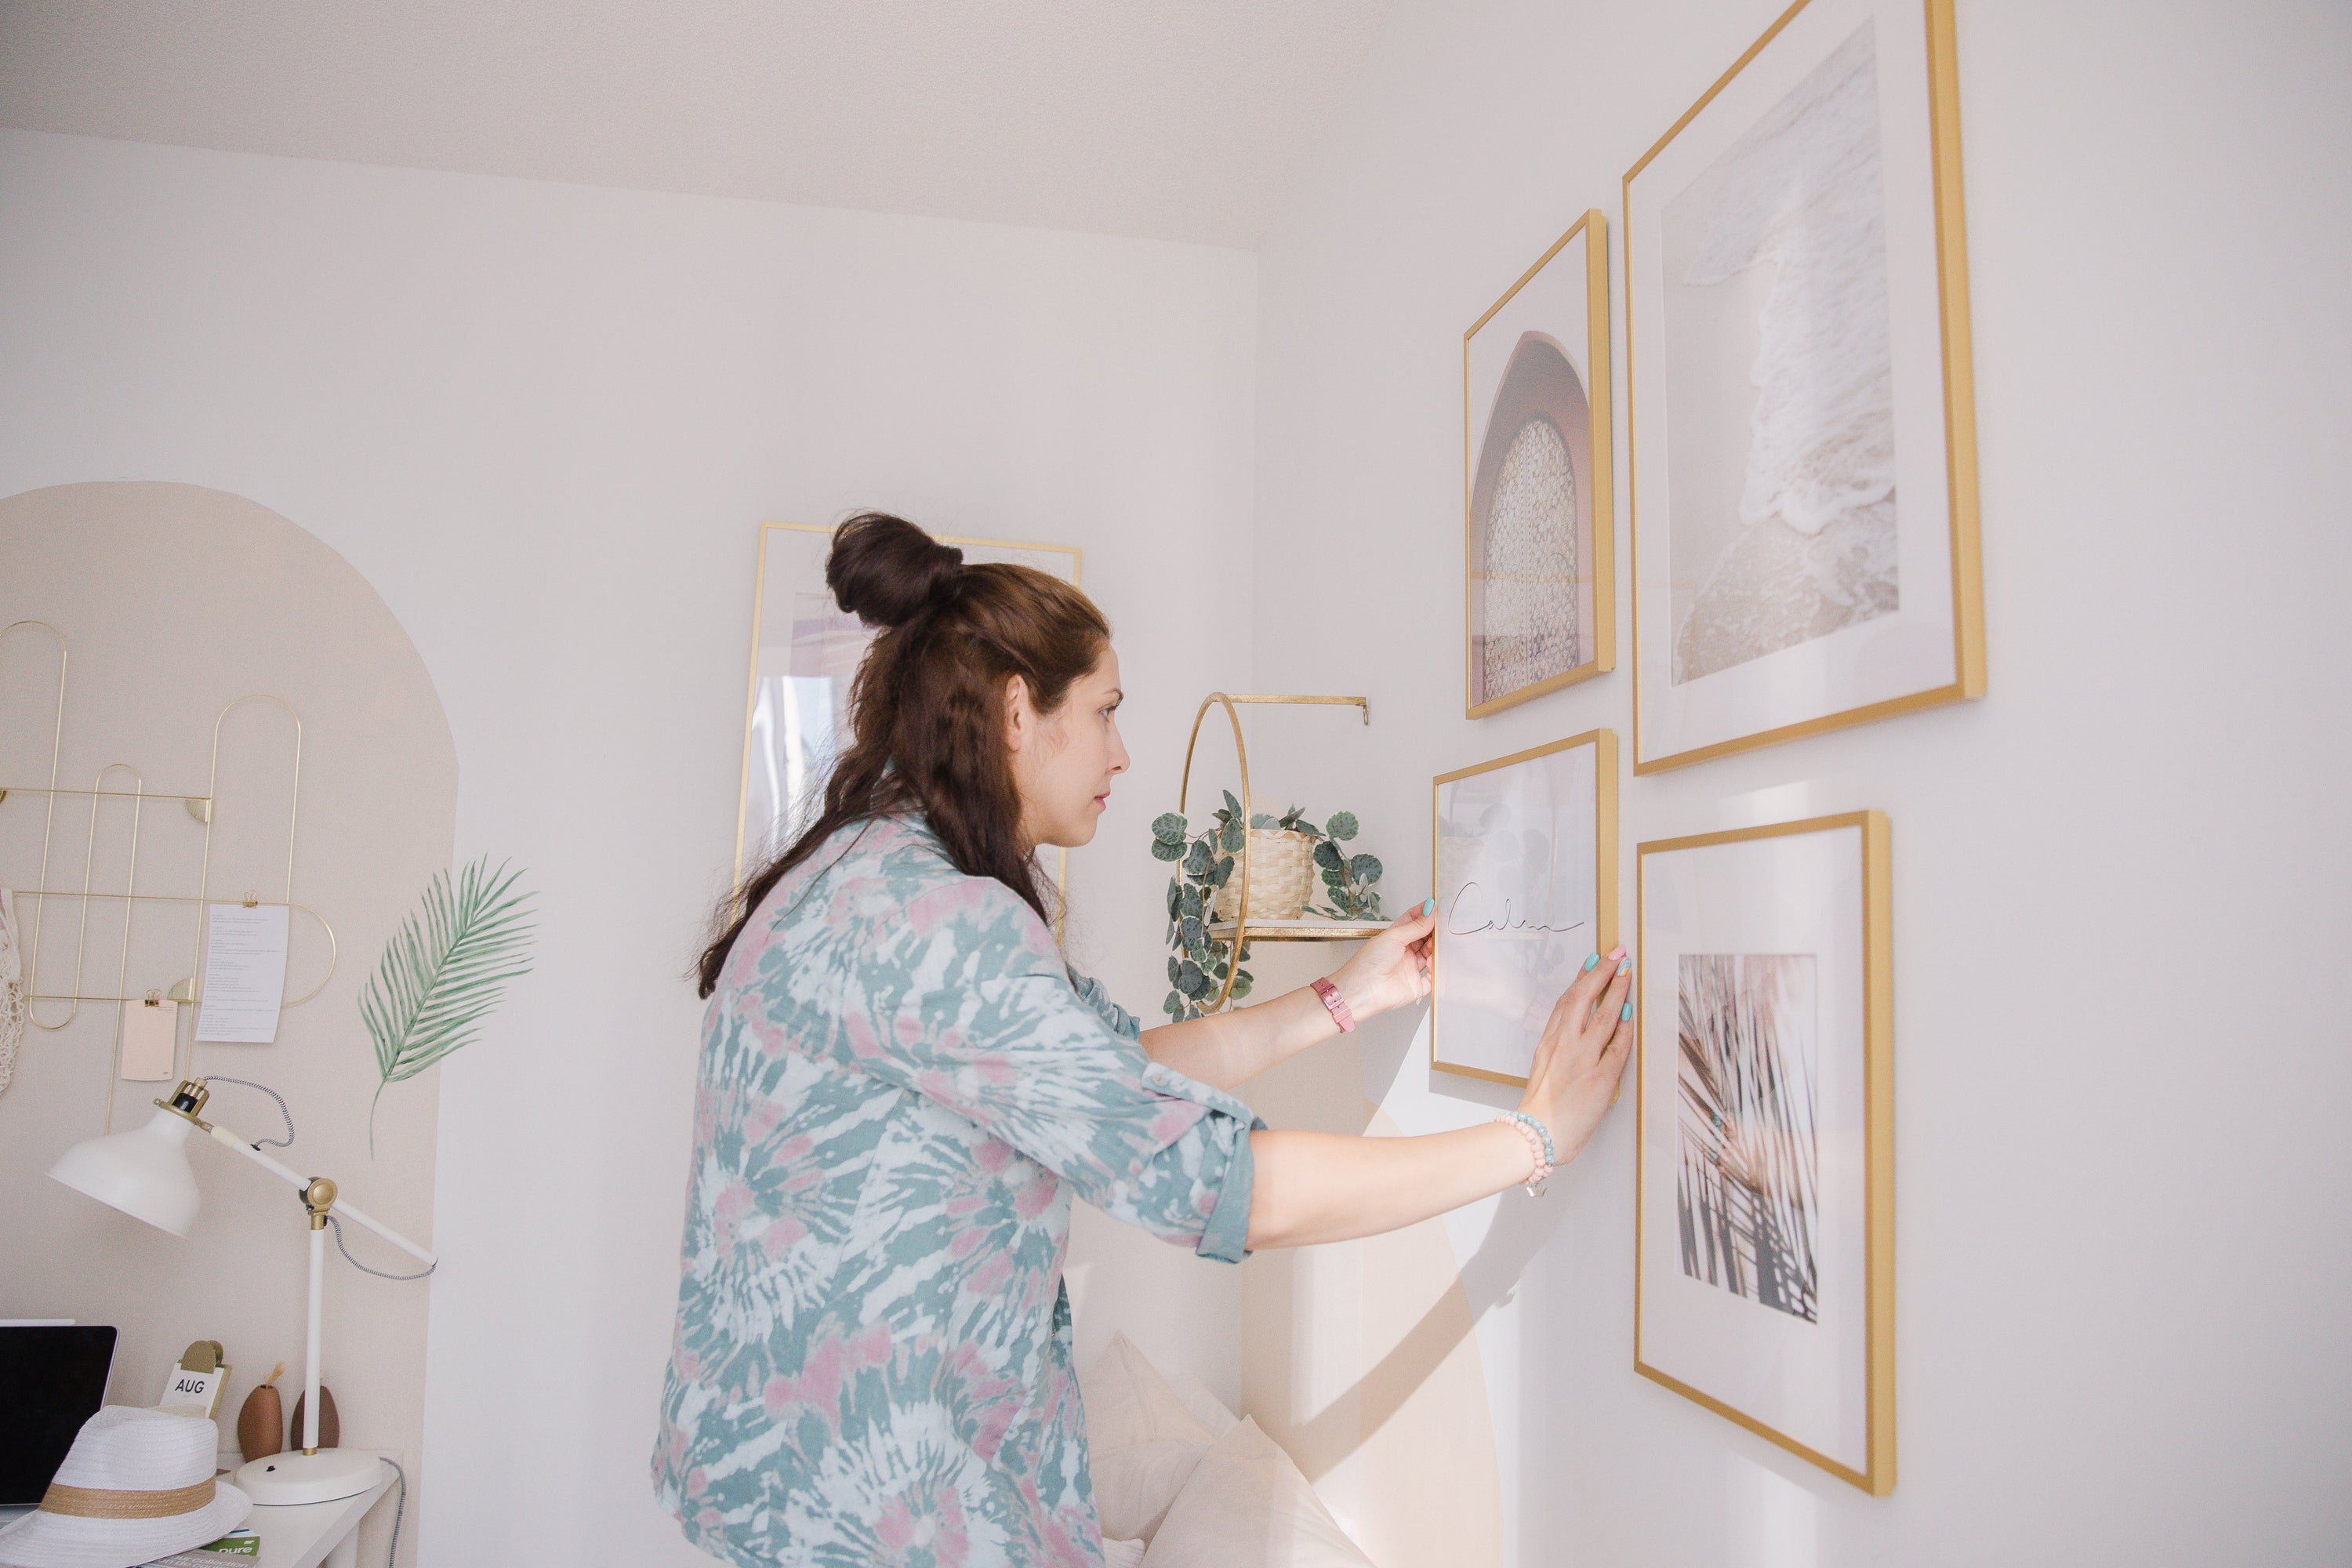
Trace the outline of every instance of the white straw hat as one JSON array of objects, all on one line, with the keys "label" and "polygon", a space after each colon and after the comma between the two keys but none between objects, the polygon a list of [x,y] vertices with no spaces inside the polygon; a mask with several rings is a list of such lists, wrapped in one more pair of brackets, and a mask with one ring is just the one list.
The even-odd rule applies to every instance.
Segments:
[{"label": "white straw hat", "polygon": [[128,1568],[209,1542],[239,1525],[250,1512],[250,1499],[235,1486],[215,1479],[218,1429],[207,1419],[154,1409],[110,1405],[84,1423],[37,1510],[0,1530],[0,1563],[15,1568]]}]

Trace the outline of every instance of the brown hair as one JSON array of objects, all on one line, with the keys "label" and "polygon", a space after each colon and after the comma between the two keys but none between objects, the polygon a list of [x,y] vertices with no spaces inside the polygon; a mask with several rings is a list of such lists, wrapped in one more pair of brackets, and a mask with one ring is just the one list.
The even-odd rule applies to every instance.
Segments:
[{"label": "brown hair", "polygon": [[1003,732],[1005,684],[1017,674],[1039,711],[1051,712],[1100,660],[1111,634],[1107,619],[1081,591],[1034,568],[997,563],[963,564],[962,553],[895,515],[866,511],[840,525],[828,557],[824,578],[841,609],[883,629],[859,665],[850,693],[852,742],[834,764],[820,815],[730,896],[713,922],[721,928],[698,962],[698,994],[709,997],[736,939],[773,887],[842,826],[887,813],[919,810],[959,871],[1002,880],[1045,919],[1031,847],[1019,840],[1021,805]]}]

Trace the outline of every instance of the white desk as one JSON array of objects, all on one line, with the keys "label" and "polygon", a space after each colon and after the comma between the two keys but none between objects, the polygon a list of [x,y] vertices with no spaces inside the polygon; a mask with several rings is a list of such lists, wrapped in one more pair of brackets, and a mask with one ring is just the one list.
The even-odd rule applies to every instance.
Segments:
[{"label": "white desk", "polygon": [[[223,1557],[217,1560],[227,1568],[249,1564],[253,1568],[357,1568],[357,1531],[360,1522],[395,1484],[395,1473],[389,1464],[381,1467],[378,1479],[370,1489],[348,1499],[300,1505],[254,1506],[245,1522],[259,1536],[260,1549],[257,1558]],[[33,1510],[28,1509],[0,1509],[0,1525]]]},{"label": "white desk", "polygon": [[263,1568],[357,1568],[357,1535],[359,1523],[395,1484],[394,1471],[389,1464],[381,1466],[378,1479],[369,1490],[347,1499],[298,1505],[255,1505],[247,1521],[261,1539],[258,1559],[223,1559],[224,1563],[247,1563]]}]

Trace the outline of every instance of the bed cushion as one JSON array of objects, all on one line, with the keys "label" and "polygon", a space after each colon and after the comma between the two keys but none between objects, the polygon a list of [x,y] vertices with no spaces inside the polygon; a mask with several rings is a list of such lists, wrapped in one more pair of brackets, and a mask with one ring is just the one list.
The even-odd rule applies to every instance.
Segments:
[{"label": "bed cushion", "polygon": [[1372,1564],[1329,1514],[1290,1458],[1246,1417],[1201,1457],[1150,1542],[1141,1568],[1372,1568]]},{"label": "bed cushion", "polygon": [[1186,1407],[1202,1424],[1213,1439],[1223,1437],[1238,1424],[1239,1416],[1231,1410],[1198,1378],[1187,1373],[1179,1372],[1166,1375],[1168,1384]]},{"label": "bed cushion", "polygon": [[1124,1333],[1116,1336],[1103,1356],[1079,1379],[1088,1436],[1089,1459],[1101,1531],[1105,1539],[1150,1539],[1214,1436]]}]

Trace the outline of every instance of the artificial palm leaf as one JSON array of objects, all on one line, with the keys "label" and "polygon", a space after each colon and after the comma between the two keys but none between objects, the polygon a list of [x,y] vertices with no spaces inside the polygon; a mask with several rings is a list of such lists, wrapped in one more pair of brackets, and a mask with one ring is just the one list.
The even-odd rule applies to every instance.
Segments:
[{"label": "artificial palm leaf", "polygon": [[415,1077],[477,1037],[477,1026],[502,999],[504,984],[530,971],[530,892],[515,890],[520,872],[509,872],[505,862],[493,871],[485,857],[465,867],[453,888],[446,873],[436,873],[421,901],[391,939],[360,1000],[360,1012],[373,1041],[381,1080],[369,1117],[372,1154],[374,1104],[390,1084]]}]

